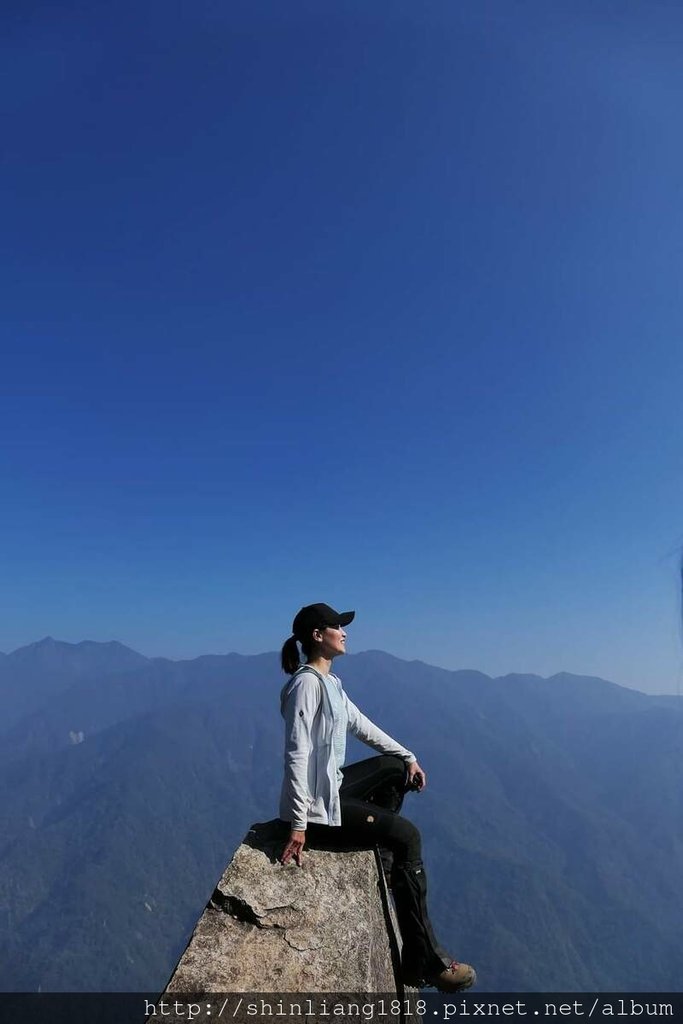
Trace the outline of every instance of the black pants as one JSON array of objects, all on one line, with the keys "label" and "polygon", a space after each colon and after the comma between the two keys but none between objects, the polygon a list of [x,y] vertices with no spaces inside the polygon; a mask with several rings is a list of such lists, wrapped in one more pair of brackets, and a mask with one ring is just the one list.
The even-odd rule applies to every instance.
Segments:
[{"label": "black pants", "polygon": [[384,862],[386,853],[393,855],[392,888],[403,944],[402,965],[405,982],[415,984],[442,971],[452,960],[437,943],[427,911],[427,881],[422,858],[421,837],[417,826],[399,814],[406,790],[407,770],[404,760],[391,755],[378,755],[342,768],[344,778],[340,790],[341,816],[342,822],[340,827],[309,823],[307,830],[307,842],[326,847],[379,846]]}]

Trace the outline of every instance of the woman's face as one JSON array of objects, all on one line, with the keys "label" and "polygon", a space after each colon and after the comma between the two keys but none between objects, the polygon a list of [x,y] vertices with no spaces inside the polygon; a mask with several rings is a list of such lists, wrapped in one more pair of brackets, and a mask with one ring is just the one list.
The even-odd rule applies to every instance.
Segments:
[{"label": "woman's face", "polygon": [[326,627],[320,631],[321,639],[320,656],[330,658],[346,653],[345,642],[346,644],[346,632],[340,625],[335,627]]}]

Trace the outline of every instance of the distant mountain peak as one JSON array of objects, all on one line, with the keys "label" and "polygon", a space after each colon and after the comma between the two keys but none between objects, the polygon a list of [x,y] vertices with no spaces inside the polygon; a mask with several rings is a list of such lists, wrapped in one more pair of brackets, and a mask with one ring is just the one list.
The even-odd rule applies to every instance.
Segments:
[{"label": "distant mountain peak", "polygon": [[52,637],[48,635],[39,640],[19,647],[10,652],[9,656],[20,654],[24,652],[38,652],[42,650],[48,650],[57,646],[59,642]]},{"label": "distant mountain peak", "polygon": [[100,642],[87,639],[74,644],[47,636],[38,641],[13,650],[3,661],[16,666],[23,672],[49,671],[61,678],[73,673],[80,675],[88,675],[126,671],[145,665],[150,659],[117,641]]},{"label": "distant mountain peak", "polygon": [[117,640],[103,641],[96,641],[87,639],[69,646],[80,647],[78,648],[88,647],[104,649],[112,649],[129,651],[133,650]]},{"label": "distant mountain peak", "polygon": [[564,671],[560,671],[546,678],[546,681],[552,683],[564,683],[573,684],[576,680],[580,680],[584,682],[603,684],[610,686],[617,686],[621,685],[602,677],[582,674],[578,674]]},{"label": "distant mountain peak", "polygon": [[406,660],[380,649],[371,648],[356,652],[353,652],[357,655],[361,655],[366,658],[370,657],[373,658],[385,659],[391,661],[401,661]]}]

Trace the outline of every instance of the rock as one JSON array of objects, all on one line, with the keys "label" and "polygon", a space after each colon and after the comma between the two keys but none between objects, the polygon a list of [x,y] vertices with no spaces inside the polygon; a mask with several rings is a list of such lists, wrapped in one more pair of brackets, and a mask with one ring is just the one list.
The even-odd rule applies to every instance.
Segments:
[{"label": "rock", "polygon": [[398,955],[395,922],[377,856],[373,850],[334,851],[305,847],[302,868],[292,862],[284,867],[277,859],[283,847],[284,835],[277,821],[253,826],[219,881],[163,994],[179,993],[244,992],[273,993],[403,993],[396,974]]}]

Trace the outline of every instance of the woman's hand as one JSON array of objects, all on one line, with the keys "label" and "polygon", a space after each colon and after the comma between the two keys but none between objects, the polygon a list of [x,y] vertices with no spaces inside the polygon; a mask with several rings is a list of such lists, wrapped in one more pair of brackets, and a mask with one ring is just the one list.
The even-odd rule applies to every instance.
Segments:
[{"label": "woman's hand", "polygon": [[304,847],[306,834],[305,831],[295,830],[291,830],[289,839],[280,858],[282,865],[287,864],[289,860],[293,857],[297,865],[303,866],[302,855],[302,851]]},{"label": "woman's hand", "polygon": [[426,787],[426,775],[425,773],[416,760],[415,762],[408,764],[408,773],[407,786],[417,791],[420,791]]}]

